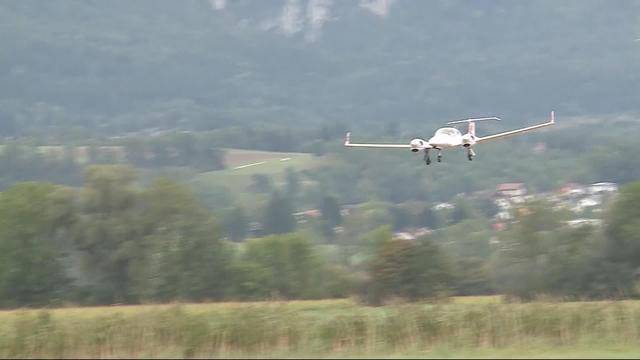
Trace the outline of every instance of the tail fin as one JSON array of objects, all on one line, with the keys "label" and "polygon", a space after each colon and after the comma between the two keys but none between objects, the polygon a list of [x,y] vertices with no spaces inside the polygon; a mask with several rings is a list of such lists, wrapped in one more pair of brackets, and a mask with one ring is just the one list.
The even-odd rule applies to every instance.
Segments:
[{"label": "tail fin", "polygon": [[346,146],[350,145],[351,136],[351,132],[347,132],[344,140],[344,145]]}]

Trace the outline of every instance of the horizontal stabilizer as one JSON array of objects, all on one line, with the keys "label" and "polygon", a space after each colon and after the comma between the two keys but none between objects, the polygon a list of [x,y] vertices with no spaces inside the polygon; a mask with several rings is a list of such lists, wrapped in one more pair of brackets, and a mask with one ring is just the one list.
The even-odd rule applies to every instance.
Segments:
[{"label": "horizontal stabilizer", "polygon": [[497,117],[487,117],[483,118],[474,118],[461,120],[451,121],[446,123],[449,125],[474,122],[481,121],[490,121],[488,120],[500,121],[501,119]]}]

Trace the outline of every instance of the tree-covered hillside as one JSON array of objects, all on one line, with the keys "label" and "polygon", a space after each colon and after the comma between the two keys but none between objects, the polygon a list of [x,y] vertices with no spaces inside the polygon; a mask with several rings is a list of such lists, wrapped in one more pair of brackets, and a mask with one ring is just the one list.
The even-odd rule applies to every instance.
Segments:
[{"label": "tree-covered hillside", "polygon": [[640,78],[640,4],[636,1],[565,1],[561,2],[360,0],[356,1],[309,0],[227,1],[222,0],[60,1],[21,0],[0,2],[0,134],[6,136],[47,134],[114,135],[148,128],[215,129],[254,124],[303,127],[339,123],[370,132],[408,129],[417,123],[429,127],[446,119],[475,115],[500,115],[521,123],[555,109],[566,116],[637,112]]}]

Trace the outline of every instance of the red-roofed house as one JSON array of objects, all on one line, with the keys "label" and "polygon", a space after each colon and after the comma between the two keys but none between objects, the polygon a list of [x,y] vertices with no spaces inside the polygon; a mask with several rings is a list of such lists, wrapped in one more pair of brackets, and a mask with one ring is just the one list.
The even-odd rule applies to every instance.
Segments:
[{"label": "red-roofed house", "polygon": [[559,190],[559,194],[562,196],[581,196],[586,194],[586,187],[583,185],[576,183],[572,182],[570,182],[562,186]]},{"label": "red-roofed house", "polygon": [[504,184],[499,184],[496,190],[496,196],[507,197],[521,197],[527,195],[527,189],[523,183],[502,183]]}]

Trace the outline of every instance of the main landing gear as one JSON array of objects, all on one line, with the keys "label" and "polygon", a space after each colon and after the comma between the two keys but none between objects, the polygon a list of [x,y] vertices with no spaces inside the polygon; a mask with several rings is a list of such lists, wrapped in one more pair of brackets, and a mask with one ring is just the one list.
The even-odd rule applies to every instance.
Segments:
[{"label": "main landing gear", "polygon": [[470,146],[466,146],[467,150],[467,157],[469,161],[472,161],[474,156],[476,155],[474,151]]},{"label": "main landing gear", "polygon": [[[430,165],[431,163],[431,159],[429,154],[429,150],[431,149],[424,149],[425,154],[424,155],[424,160],[426,165]],[[442,162],[442,156],[441,149],[436,149],[438,150],[437,159],[438,162]]]},{"label": "main landing gear", "polygon": [[[465,146],[465,147],[467,151],[467,157],[469,161],[472,161],[476,154],[473,149],[469,146]],[[430,149],[424,149],[424,158],[423,158],[426,165],[430,165],[432,161],[431,162],[430,153]],[[442,156],[441,149],[435,148],[438,152],[437,157],[437,162],[442,162]]]}]

